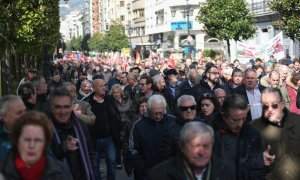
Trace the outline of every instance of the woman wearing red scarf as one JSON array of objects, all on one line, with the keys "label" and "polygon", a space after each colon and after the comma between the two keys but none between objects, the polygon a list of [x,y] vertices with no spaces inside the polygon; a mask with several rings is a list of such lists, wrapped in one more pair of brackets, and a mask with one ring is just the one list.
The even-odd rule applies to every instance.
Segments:
[{"label": "woman wearing red scarf", "polygon": [[20,118],[14,125],[10,134],[12,146],[11,152],[9,154],[1,169],[2,172],[6,180],[14,179],[31,180],[67,180],[72,179],[72,175],[71,175],[69,170],[64,164],[57,160],[47,153],[47,151],[52,141],[53,132],[53,128],[51,124],[45,114],[35,111],[31,111],[20,117]]}]

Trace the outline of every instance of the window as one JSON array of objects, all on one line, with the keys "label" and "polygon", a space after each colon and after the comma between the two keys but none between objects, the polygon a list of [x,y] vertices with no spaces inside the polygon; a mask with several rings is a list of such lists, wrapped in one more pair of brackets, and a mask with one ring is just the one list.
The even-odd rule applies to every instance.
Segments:
[{"label": "window", "polygon": [[123,15],[121,15],[120,18],[121,21],[125,21],[125,16]]},{"label": "window", "polygon": [[120,1],[120,7],[124,7],[125,5],[124,1]]}]

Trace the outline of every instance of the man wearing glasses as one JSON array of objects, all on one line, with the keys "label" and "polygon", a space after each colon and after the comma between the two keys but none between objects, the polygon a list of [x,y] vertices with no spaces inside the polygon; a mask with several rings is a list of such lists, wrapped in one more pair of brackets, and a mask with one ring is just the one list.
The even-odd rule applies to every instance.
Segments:
[{"label": "man wearing glasses", "polygon": [[256,120],[251,125],[260,132],[262,140],[262,147],[265,148],[264,154],[264,163],[269,169],[267,174],[266,179],[274,179],[283,180],[288,179],[293,180],[300,179],[300,150],[300,115],[295,114],[291,113],[286,109],[284,100],[280,92],[277,88],[266,88],[262,93],[262,106],[263,108],[262,117]]},{"label": "man wearing glasses", "polygon": [[179,151],[179,147],[178,143],[180,131],[186,123],[198,120],[196,117],[196,108],[197,108],[195,100],[193,96],[187,95],[183,95],[177,99],[177,114],[180,115],[176,117],[176,122],[171,125],[164,133],[162,140],[161,147],[160,145],[161,158],[162,160],[166,160],[175,157],[176,155]]},{"label": "man wearing glasses", "polygon": [[212,93],[213,91],[214,90],[218,88],[224,88],[223,86],[219,84],[220,79],[219,68],[213,65],[209,65],[206,69],[202,80],[200,80],[200,83],[192,87],[190,93],[191,91],[191,95],[193,95],[196,101],[198,101],[203,93]]},{"label": "man wearing glasses", "polygon": [[129,150],[132,156],[134,169],[134,179],[145,179],[146,172],[160,162],[160,146],[163,132],[175,121],[175,117],[170,115],[166,114],[166,102],[163,96],[159,95],[152,95],[148,100],[148,110],[147,115],[136,121],[133,126],[131,132],[129,140]]}]

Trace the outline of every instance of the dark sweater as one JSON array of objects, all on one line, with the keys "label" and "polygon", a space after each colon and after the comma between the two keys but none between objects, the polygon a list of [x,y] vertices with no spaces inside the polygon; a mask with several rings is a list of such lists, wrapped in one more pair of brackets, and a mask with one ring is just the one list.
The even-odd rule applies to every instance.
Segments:
[{"label": "dark sweater", "polygon": [[108,108],[108,103],[105,101],[101,103],[98,102],[93,99],[92,98],[91,105],[91,109],[94,114],[95,114],[96,118],[95,124],[92,129],[91,132],[92,136],[95,138],[103,138],[111,136],[111,129],[109,121]]}]

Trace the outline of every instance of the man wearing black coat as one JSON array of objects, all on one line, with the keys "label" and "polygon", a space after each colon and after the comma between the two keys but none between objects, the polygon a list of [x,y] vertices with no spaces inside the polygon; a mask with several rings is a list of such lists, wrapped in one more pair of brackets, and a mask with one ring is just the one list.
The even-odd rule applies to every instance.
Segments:
[{"label": "man wearing black coat", "polygon": [[147,176],[147,180],[182,180],[186,179],[191,180],[199,179],[216,180],[222,180],[220,179],[228,180],[232,178],[232,173],[228,167],[223,161],[212,156],[212,152],[214,140],[214,134],[213,130],[210,126],[203,123],[193,121],[195,122],[186,123],[182,129],[180,133],[179,141],[180,153],[175,157],[171,159],[165,161],[159,164],[153,168],[149,171]]},{"label": "man wearing black coat", "polygon": [[204,76],[202,80],[200,80],[200,83],[194,86],[190,89],[189,94],[194,96],[194,97],[197,103],[200,99],[203,93],[212,93],[214,89],[220,88],[224,89],[224,87],[223,86],[219,84],[220,79],[220,75],[219,70],[216,66],[212,65],[211,65],[207,67],[204,73]]},{"label": "man wearing black coat", "polygon": [[245,123],[248,111],[249,111],[248,104],[243,96],[237,94],[233,94],[226,97],[222,109],[221,114],[221,118],[214,128],[215,134],[214,155],[228,163],[233,175],[230,179],[233,180],[263,180],[265,175],[263,156],[263,149],[261,146],[261,139],[259,133],[252,127],[247,123]]},{"label": "man wearing black coat", "polygon": [[255,70],[253,69],[247,69],[244,73],[244,75],[243,84],[233,89],[233,93],[238,94],[239,94],[245,97],[250,107],[250,109],[247,115],[247,120],[248,122],[258,118],[261,116],[262,109],[261,98],[261,93],[264,88],[263,86],[257,84],[257,74]]},{"label": "man wearing black coat", "polygon": [[175,157],[179,151],[179,147],[178,143],[180,130],[181,130],[186,123],[197,120],[196,115],[196,103],[194,97],[189,95],[183,95],[177,99],[177,115],[178,115],[175,122],[166,129],[162,138],[162,142],[160,147],[161,159],[162,160],[166,160]]},{"label": "man wearing black coat", "polygon": [[175,120],[175,117],[170,115],[166,114],[166,102],[163,96],[159,95],[152,95],[148,100],[148,110],[147,114],[133,124],[129,140],[129,149],[133,164],[134,168],[134,176],[135,180],[143,180],[148,170],[160,162],[160,146],[163,133]]},{"label": "man wearing black coat", "polygon": [[99,171],[101,153],[106,153],[107,177],[109,179],[115,179],[116,175],[116,148],[120,146],[120,141],[121,119],[120,114],[116,106],[113,102],[113,100],[111,96],[106,95],[106,82],[102,79],[93,79],[93,87],[94,91],[91,95],[84,99],[84,101],[88,102],[91,106],[92,111],[96,117],[95,124],[91,128],[91,136],[94,141],[96,150],[96,154],[94,162],[94,167],[95,179],[100,179],[100,169]]}]

